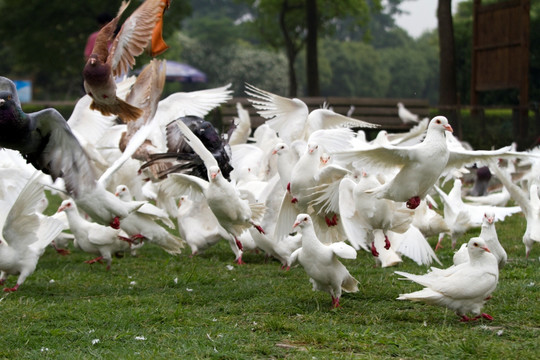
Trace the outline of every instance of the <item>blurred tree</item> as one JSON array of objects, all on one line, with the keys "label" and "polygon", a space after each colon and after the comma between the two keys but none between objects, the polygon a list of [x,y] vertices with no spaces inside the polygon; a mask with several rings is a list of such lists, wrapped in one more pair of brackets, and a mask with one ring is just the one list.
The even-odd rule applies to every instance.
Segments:
[{"label": "blurred tree", "polygon": [[[34,94],[37,99],[72,98],[80,95],[82,80],[81,72],[84,65],[83,51],[88,35],[98,28],[97,15],[105,11],[115,15],[122,1],[98,0],[88,1],[40,0],[27,0],[23,3],[17,0],[2,0],[0,4],[0,13],[6,14],[0,23],[0,35],[3,47],[2,51],[6,51],[14,65],[8,69],[1,68],[6,76],[30,78],[34,79]],[[164,36],[169,35],[180,26],[181,19],[190,13],[189,0],[174,0],[164,16]],[[142,0],[133,0],[123,17],[124,19],[139,6]]]},{"label": "blurred tree", "polygon": [[452,0],[438,0],[437,16],[438,22],[440,70],[439,97],[439,105],[457,105],[456,75],[455,54],[454,29],[451,8]]},{"label": "blurred tree", "polygon": [[318,39],[335,33],[337,21],[344,18],[355,19],[355,25],[367,25],[371,12],[377,12],[381,10],[381,0],[344,0],[336,2],[317,0],[243,0],[251,5],[254,12],[254,25],[259,32],[263,40],[271,46],[277,49],[285,49],[289,64],[289,96],[296,96],[297,90],[297,84],[295,66],[295,60],[301,50],[308,44],[306,55],[306,69],[308,81],[307,95],[318,96],[318,66],[317,43]]},{"label": "blurred tree", "polygon": [[390,84],[391,77],[387,67],[382,65],[381,57],[375,49],[371,45],[360,42],[343,42],[327,39],[321,41],[320,57],[329,63],[331,71],[329,80],[322,89],[322,96],[329,96],[366,97],[385,97]]}]

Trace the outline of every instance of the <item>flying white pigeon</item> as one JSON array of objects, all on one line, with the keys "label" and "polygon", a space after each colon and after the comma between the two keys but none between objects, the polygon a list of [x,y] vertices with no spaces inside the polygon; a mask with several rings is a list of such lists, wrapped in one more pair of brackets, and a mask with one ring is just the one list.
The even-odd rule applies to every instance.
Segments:
[{"label": "flying white pigeon", "polygon": [[267,119],[266,123],[277,132],[282,140],[290,145],[294,140],[302,140],[307,141],[310,135],[317,130],[344,127],[352,127],[375,128],[380,125],[373,124],[336,113],[329,109],[317,109],[310,112],[307,105],[301,100],[297,98],[291,99],[279,96],[257,88],[246,83],[246,93],[254,98],[247,98],[263,118]]},{"label": "flying white pigeon", "polygon": [[419,122],[419,116],[416,114],[414,114],[406,108],[402,102],[398,102],[397,104],[398,110],[398,115],[401,120],[404,124],[414,123],[415,124]]},{"label": "flying white pigeon", "polygon": [[358,281],[351,275],[347,269],[338,259],[338,257],[346,259],[355,259],[357,254],[354,248],[342,242],[337,242],[327,245],[320,242],[315,232],[311,218],[308,214],[299,214],[293,228],[298,227],[302,237],[302,246],[291,254],[289,266],[293,264],[297,261],[301,264],[308,275],[313,286],[313,290],[319,290],[327,292],[331,295],[332,299],[333,307],[339,307],[339,302],[342,291],[351,292],[358,292]]},{"label": "flying white pigeon", "polygon": [[[492,316],[480,312],[483,306],[497,286],[499,274],[497,260],[487,247],[485,242],[481,237],[470,238],[468,243],[469,261],[465,263],[445,269],[432,268],[426,275],[416,275],[405,272],[397,271],[395,273],[404,277],[404,279],[413,281],[426,287],[422,290],[406,294],[402,294],[396,299],[423,302],[430,305],[442,306],[455,311],[457,315],[461,317],[461,321],[470,321],[482,317],[492,321]],[[469,318],[466,314],[473,314],[474,318]]]},{"label": "flying white pigeon", "polygon": [[436,116],[430,121],[425,139],[421,143],[411,146],[395,146],[387,145],[370,149],[356,149],[338,152],[331,154],[338,163],[351,164],[355,162],[361,163],[364,168],[378,170],[400,169],[398,174],[384,184],[368,191],[378,194],[377,196],[400,202],[406,202],[408,208],[415,209],[444,172],[453,169],[458,169],[467,164],[482,161],[486,161],[491,158],[525,156],[531,156],[526,153],[514,152],[508,147],[493,151],[471,151],[460,148],[448,148],[445,132],[452,132],[452,128],[444,116]]},{"label": "flying white pigeon", "polygon": [[44,196],[43,187],[37,181],[39,176],[32,176],[12,203],[4,197],[0,202],[0,227],[2,231],[0,239],[0,284],[4,284],[8,275],[19,275],[16,284],[11,288],[4,288],[5,292],[17,291],[20,286],[35,270],[39,259],[44,252],[46,248],[63,229],[62,222],[50,217],[39,216],[36,210],[40,205],[41,200]]}]

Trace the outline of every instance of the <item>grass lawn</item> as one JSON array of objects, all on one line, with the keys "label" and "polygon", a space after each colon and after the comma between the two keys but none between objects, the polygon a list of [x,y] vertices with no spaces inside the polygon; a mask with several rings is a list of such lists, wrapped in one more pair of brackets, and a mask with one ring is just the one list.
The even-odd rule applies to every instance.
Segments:
[{"label": "grass lawn", "polygon": [[[521,240],[525,226],[524,218],[518,213],[497,226],[499,237],[509,256],[509,262],[501,272],[498,287],[483,310],[495,317],[492,322],[483,319],[472,323],[461,323],[455,314],[442,308],[395,300],[399,294],[420,289],[419,285],[398,279],[393,272],[398,269],[422,274],[428,270],[407,259],[397,268],[375,268],[371,253],[360,252],[357,259],[342,261],[360,282],[360,292],[343,295],[340,309],[331,309],[331,296],[322,292],[314,292],[302,267],[295,267],[286,272],[281,270],[278,261],[266,261],[263,254],[248,253],[244,255],[246,266],[233,265],[234,256],[225,241],[210,249],[204,254],[191,258],[189,249],[176,258],[149,244],[140,249],[137,257],[115,258],[109,273],[102,264],[84,264],[91,256],[71,247],[72,255],[63,257],[48,248],[35,271],[15,293],[0,295],[0,309],[3,322],[0,328],[0,358],[111,359],[207,359],[380,359],[395,358],[462,359],[467,357],[493,359],[537,359],[540,352],[540,244],[534,247],[528,261]],[[453,252],[448,237],[438,255],[445,267],[451,265]],[[476,230],[468,232],[461,242],[480,233]],[[9,277],[8,285],[13,286],[16,277]]]}]

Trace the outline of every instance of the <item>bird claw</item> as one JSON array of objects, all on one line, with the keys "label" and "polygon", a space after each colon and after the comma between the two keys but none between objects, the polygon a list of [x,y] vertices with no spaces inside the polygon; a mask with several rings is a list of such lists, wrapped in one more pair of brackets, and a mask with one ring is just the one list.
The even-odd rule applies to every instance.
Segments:
[{"label": "bird claw", "polygon": [[406,202],[406,204],[407,208],[411,209],[415,209],[419,206],[421,201],[420,197],[416,196],[411,198]]},{"label": "bird claw", "polygon": [[490,315],[486,313],[482,313],[480,316],[490,321],[494,320],[492,319],[494,318]]},{"label": "bird claw", "polygon": [[4,288],[3,291],[6,292],[14,292],[18,290],[19,284],[17,284],[12,288]]},{"label": "bird claw", "polygon": [[242,257],[239,257],[236,261],[237,265],[244,265],[245,263],[242,259]]},{"label": "bird claw", "polygon": [[265,234],[266,234],[264,230],[260,225],[254,224],[254,227],[260,232],[258,233]]},{"label": "bird claw", "polygon": [[111,221],[110,226],[115,229],[119,229],[120,227],[120,220],[118,216],[117,216]]},{"label": "bird claw", "polygon": [[371,247],[371,252],[373,256],[378,257],[379,255],[378,251],[376,249],[374,242],[372,242]]},{"label": "bird claw", "polygon": [[385,244],[384,248],[387,250],[389,250],[391,246],[391,244],[387,236],[385,234]]},{"label": "bird claw", "polygon": [[339,300],[339,298],[337,297],[333,297],[332,295],[332,302],[333,308],[337,308],[340,307]]},{"label": "bird claw", "polygon": [[85,261],[85,263],[89,264],[93,264],[97,262],[100,262],[101,264],[103,257],[102,256],[89,260]]}]

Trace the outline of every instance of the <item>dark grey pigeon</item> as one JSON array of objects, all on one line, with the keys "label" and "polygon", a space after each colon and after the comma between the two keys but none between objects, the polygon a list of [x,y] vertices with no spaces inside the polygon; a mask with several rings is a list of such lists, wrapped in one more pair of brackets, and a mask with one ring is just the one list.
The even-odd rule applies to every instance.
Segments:
[{"label": "dark grey pigeon", "polygon": [[0,76],[0,147],[18,151],[25,159],[37,169],[49,175],[55,180],[59,178],[63,178],[67,192],[75,200],[81,208],[95,220],[103,224],[111,224],[115,227],[119,225],[119,220],[143,204],[127,205],[99,184],[92,165],[86,153],[63,117],[57,110],[50,108],[28,114],[23,111],[18,100],[16,88],[12,81]]},{"label": "dark grey pigeon", "polygon": [[[167,143],[168,152],[164,153],[154,154],[150,155],[150,160],[141,167],[143,169],[159,162],[169,164],[167,168],[158,174],[162,179],[171,173],[182,173],[192,175],[207,180],[207,170],[202,159],[195,153],[173,121],[166,127]],[[223,175],[226,179],[230,179],[230,173],[233,169],[230,163],[230,147],[221,137],[217,131],[211,123],[197,116],[188,116],[179,118],[201,141],[205,147],[209,150],[217,161]]]}]

